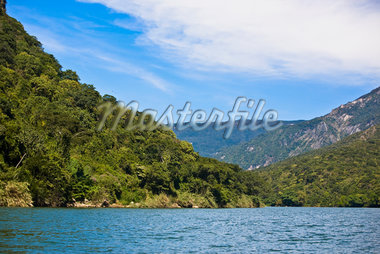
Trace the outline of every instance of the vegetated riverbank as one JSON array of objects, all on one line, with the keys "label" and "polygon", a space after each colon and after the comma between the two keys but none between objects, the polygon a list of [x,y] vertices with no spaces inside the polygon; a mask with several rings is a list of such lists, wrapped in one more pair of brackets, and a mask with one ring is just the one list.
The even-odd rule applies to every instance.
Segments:
[{"label": "vegetated riverbank", "polygon": [[[85,202],[75,202],[72,207],[103,207],[126,208],[219,208],[218,204],[214,200],[205,198],[201,196],[188,193],[184,193],[175,197],[171,197],[165,194],[150,196],[145,200],[141,202],[132,202],[128,204],[123,204],[119,202],[111,204],[106,201],[102,203],[93,203],[89,201]],[[256,198],[249,197],[249,196],[244,195],[236,202],[232,203],[228,203],[224,208],[253,208],[264,207],[265,205]]]},{"label": "vegetated riverbank", "polygon": [[[153,195],[150,193],[146,193],[146,198],[138,202],[128,202],[116,200],[115,202],[111,202],[106,199],[102,200],[75,200],[74,198],[69,202],[64,205],[58,206],[56,204],[46,205],[42,207],[51,207],[84,208],[257,208],[266,207],[268,204],[264,204],[259,198],[246,195],[243,195],[239,198],[233,200],[237,200],[226,204],[225,206],[221,207],[217,204],[212,196],[204,196],[192,193],[180,193],[176,196],[170,196],[164,193],[157,195]],[[11,182],[5,183],[0,181],[0,207],[34,207],[32,197],[28,190],[28,183]],[[302,205],[302,207],[363,207],[356,204],[352,205],[338,205],[338,206],[318,204],[314,205]],[[282,204],[270,204],[268,206],[287,207],[299,207],[301,204],[280,205]]]},{"label": "vegetated riverbank", "polygon": [[[27,33],[19,22],[6,14],[5,7],[0,12],[0,206],[66,207],[71,205],[84,206],[89,205],[100,206],[104,203],[140,206],[145,207],[169,207],[177,205],[181,207],[253,207],[258,206],[257,197],[250,186],[257,186],[254,179],[249,178],[238,166],[199,156],[189,142],[178,140],[173,132],[162,129],[151,131],[129,130],[125,127],[129,119],[138,123],[139,118],[128,118],[131,112],[125,112],[116,128],[112,128],[117,112],[113,111],[106,121],[103,130],[98,130],[99,120],[104,113],[98,106],[106,102],[117,105],[117,99],[110,95],[101,95],[93,85],[82,83],[74,70],[64,70],[54,56],[46,53],[37,39]],[[138,116],[144,115],[138,112]]]},{"label": "vegetated riverbank", "polygon": [[[178,140],[173,132],[160,129],[152,131],[128,130],[124,127],[129,123],[128,113],[123,115],[116,129],[112,128],[117,111],[107,119],[101,132],[96,129],[103,112],[97,106],[105,101],[116,105],[117,99],[110,95],[100,95],[93,85],[82,83],[75,71],[63,69],[54,56],[45,53],[40,42],[25,32],[21,23],[6,14],[4,9],[0,14],[0,206],[35,207],[102,207],[111,206],[151,208],[182,207],[222,208],[233,207],[260,207],[263,203],[274,206],[380,206],[380,163],[379,159],[380,133],[376,127],[348,138],[344,142],[272,165],[257,172],[244,171],[238,166],[199,156],[190,143]],[[377,122],[380,90],[376,89],[365,97],[376,105],[371,108],[373,122]],[[250,146],[248,151],[260,150],[261,146]]]},{"label": "vegetated riverbank", "polygon": [[[158,195],[151,195],[147,192],[147,198],[138,202],[120,202],[122,201],[111,202],[106,199],[104,200],[78,200],[73,199],[65,204],[65,206],[58,206],[61,207],[90,208],[172,208],[216,208],[220,207],[211,196],[207,197],[191,193],[180,193],[175,197],[162,193]],[[5,184],[0,182],[0,206],[7,207],[34,207],[31,195],[28,191],[27,184],[25,183],[12,182]],[[256,197],[246,195],[242,195],[237,201],[228,203],[223,208],[251,208],[264,207],[264,204]],[[54,203],[44,207],[57,207]]]}]

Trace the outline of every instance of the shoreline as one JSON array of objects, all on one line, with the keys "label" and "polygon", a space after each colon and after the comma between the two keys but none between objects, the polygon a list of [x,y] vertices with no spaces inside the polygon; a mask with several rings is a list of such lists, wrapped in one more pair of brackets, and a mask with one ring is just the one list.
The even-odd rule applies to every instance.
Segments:
[{"label": "shoreline", "polygon": [[102,208],[112,208],[135,209],[240,209],[255,208],[253,209],[260,208],[353,208],[357,209],[364,208],[375,209],[379,209],[380,207],[353,207],[347,206],[343,207],[331,206],[271,206],[249,207],[200,207],[196,206],[190,207],[170,206],[154,207],[144,206],[132,205],[112,204],[106,207],[96,204],[85,204],[81,203],[74,206],[64,206],[60,207],[56,206],[0,206],[0,210],[2,208],[48,208],[79,209],[88,209],[95,208],[93,209]]}]

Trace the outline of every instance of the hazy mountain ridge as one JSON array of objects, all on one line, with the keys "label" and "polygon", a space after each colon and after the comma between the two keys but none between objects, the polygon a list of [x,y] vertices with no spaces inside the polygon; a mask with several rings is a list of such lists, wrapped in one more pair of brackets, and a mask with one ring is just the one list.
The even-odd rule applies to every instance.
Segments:
[{"label": "hazy mountain ridge", "polygon": [[[225,147],[228,147],[249,141],[255,137],[266,132],[266,129],[260,128],[254,131],[248,130],[243,131],[239,131],[237,128],[239,121],[236,121],[235,126],[230,137],[227,139],[223,139],[223,134],[224,130],[217,131],[213,129],[212,125],[204,130],[200,131],[195,131],[189,128],[181,131],[179,131],[174,128],[174,131],[178,138],[192,143],[194,150],[202,156],[211,157],[217,152]],[[286,125],[302,122],[302,120],[297,121],[282,121],[283,124]],[[247,124],[251,123],[247,120]]]},{"label": "hazy mountain ridge", "polygon": [[277,130],[260,135],[247,142],[234,146],[225,148],[213,155],[213,157],[226,162],[236,163],[246,169],[252,169],[263,166],[266,166],[278,161],[312,150],[320,148],[334,143],[349,135],[366,129],[372,126],[380,123],[380,86],[367,94],[353,101],[339,107],[333,110],[327,115],[291,125],[286,125]]},{"label": "hazy mountain ridge", "polygon": [[[124,115],[115,131],[111,131],[112,117],[107,120],[103,131],[96,131],[100,114],[97,106],[102,102],[116,102],[116,98],[109,95],[101,96],[92,85],[81,83],[77,74],[70,70],[64,71],[54,56],[45,53],[40,42],[34,37],[26,33],[20,23],[7,15],[0,14],[0,206],[72,206],[161,207],[256,207],[262,205],[261,198],[271,205],[379,206],[379,138],[378,131],[374,140],[369,128],[357,141],[357,134],[346,138],[338,144],[317,150],[305,157],[295,157],[264,171],[243,171],[238,166],[199,156],[188,142],[178,140],[172,132],[158,129],[154,131],[125,130],[129,118]],[[280,155],[285,158],[295,151],[294,147],[305,145],[316,148],[339,139],[343,136],[376,123],[379,118],[379,88],[368,95],[337,109],[326,116],[308,121],[288,124],[276,131],[254,137],[255,142],[261,141],[263,146],[250,146],[247,150],[273,163]],[[291,165],[292,159],[307,158]],[[335,150],[334,146],[349,143]],[[327,137],[325,142],[316,138]],[[329,151],[328,155],[317,155]]]}]

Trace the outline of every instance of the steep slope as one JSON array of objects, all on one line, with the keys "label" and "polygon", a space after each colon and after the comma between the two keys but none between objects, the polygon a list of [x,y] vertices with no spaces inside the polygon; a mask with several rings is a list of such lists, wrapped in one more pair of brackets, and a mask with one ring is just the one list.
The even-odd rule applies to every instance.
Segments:
[{"label": "steep slope", "polygon": [[[97,107],[103,101],[117,102],[115,98],[109,95],[101,97],[93,86],[79,82],[79,78],[75,72],[70,70],[63,71],[54,57],[44,52],[39,41],[25,32],[21,24],[4,13],[3,8],[0,17],[0,206],[26,206],[32,204],[36,206],[58,206],[77,205],[80,201],[88,205],[107,205],[115,203],[140,207],[196,206],[203,207],[214,207],[239,206],[250,207],[259,205],[258,200],[248,192],[243,176],[244,174],[238,166],[219,162],[214,159],[203,158],[193,151],[190,143],[176,139],[174,132],[161,130],[149,131],[128,131],[123,127],[128,119],[125,115],[115,132],[107,128],[100,132],[95,130],[101,113]],[[112,122],[112,116],[106,123],[108,127]]]},{"label": "steep slope", "polygon": [[312,150],[320,148],[334,143],[342,139],[342,138],[380,123],[380,86],[369,93],[353,101],[341,106],[325,116],[302,122],[291,125],[286,125],[277,130],[260,135],[245,143],[230,147],[226,147],[212,156],[224,162],[235,163],[246,169],[254,169],[262,166],[266,166],[278,161]]},{"label": "steep slope", "polygon": [[296,206],[365,206],[380,207],[380,125],[376,125],[368,129],[345,138],[338,143],[279,162],[253,173],[264,178],[269,185],[266,190],[261,192],[263,200],[269,205]]}]

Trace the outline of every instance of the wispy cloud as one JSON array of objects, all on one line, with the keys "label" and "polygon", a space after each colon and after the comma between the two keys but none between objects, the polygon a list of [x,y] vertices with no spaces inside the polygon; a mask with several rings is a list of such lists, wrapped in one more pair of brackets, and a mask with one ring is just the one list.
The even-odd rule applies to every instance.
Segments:
[{"label": "wispy cloud", "polygon": [[[99,68],[104,68],[110,71],[120,73],[140,79],[153,87],[171,95],[175,86],[161,78],[153,72],[134,63],[124,56],[126,55],[123,50],[108,43],[102,39],[102,35],[92,30],[103,27],[101,25],[74,17],[65,20],[42,16],[34,14],[28,18],[33,20],[33,24],[25,23],[24,25],[31,34],[35,34],[42,43],[44,48],[51,53],[75,56],[83,62],[87,62],[92,66],[99,64]],[[23,10],[24,13],[30,13],[26,10]]]},{"label": "wispy cloud", "polygon": [[135,31],[142,31],[144,26],[143,22],[139,21],[140,20],[122,19],[117,19],[114,21],[114,25],[121,27],[128,30]]},{"label": "wispy cloud", "polygon": [[43,47],[49,52],[55,52],[55,53],[68,51],[66,50],[70,49],[60,41],[55,34],[51,32],[52,31],[43,27],[30,24],[25,24],[28,30],[31,34],[38,34],[38,39],[42,44],[43,42]]},{"label": "wispy cloud", "polygon": [[98,54],[94,54],[94,56],[100,59],[107,64],[103,67],[109,70],[115,72],[123,73],[128,75],[132,75],[138,77],[154,86],[156,88],[164,92],[171,94],[172,92],[172,85],[154,74],[142,68],[136,66],[125,61],[117,60],[115,58],[103,55]]},{"label": "wispy cloud", "polygon": [[[375,1],[339,0],[335,1],[327,0],[316,1],[310,0],[291,0],[287,1],[275,0],[241,0],[231,1],[209,0],[178,1],[162,0],[81,0],[82,2],[101,3],[114,10],[134,16],[138,20],[143,22],[144,29],[141,38],[161,47],[171,59],[188,62],[195,67],[226,71],[248,72],[256,75],[273,76],[303,76],[355,74],[380,78],[380,7]],[[126,28],[130,29],[132,24],[127,23]],[[137,29],[135,23],[132,28]]]}]

